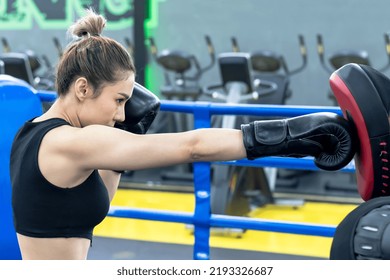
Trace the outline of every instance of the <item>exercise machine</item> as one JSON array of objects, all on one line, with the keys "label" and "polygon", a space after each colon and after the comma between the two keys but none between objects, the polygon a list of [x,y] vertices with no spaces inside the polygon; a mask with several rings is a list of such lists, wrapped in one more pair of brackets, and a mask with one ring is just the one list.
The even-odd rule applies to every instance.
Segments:
[{"label": "exercise machine", "polygon": [[21,53],[4,53],[0,55],[0,59],[3,63],[4,67],[4,74],[6,74],[23,80],[28,83],[34,87],[36,86],[34,79],[29,58],[27,54]]},{"label": "exercise machine", "polygon": [[4,63],[1,59],[0,61],[0,74],[4,74],[5,72]]},{"label": "exercise machine", "polygon": [[[55,90],[54,81],[55,81],[54,74],[54,68],[51,64],[48,58],[44,54],[41,58],[33,51],[28,49],[24,51],[20,51],[16,52],[11,49],[9,44],[4,36],[1,40],[3,47],[3,52],[0,56],[0,58],[4,63],[4,73],[15,77],[23,80],[27,82],[32,86],[37,89],[44,90]],[[46,65],[46,69],[42,69],[42,65]],[[39,72],[43,70],[43,72]]]},{"label": "exercise machine", "polygon": [[[52,91],[55,90],[55,70],[46,55],[42,55],[41,59],[33,50],[17,52],[12,51],[7,40],[3,37],[1,40],[3,47],[3,52],[0,56],[0,60],[2,61],[3,65],[2,73],[12,76],[25,81],[34,88],[40,90],[48,90]],[[42,102],[43,112],[47,111],[49,109],[53,102]],[[41,68],[44,63],[45,69]],[[44,72],[39,73],[42,70]]]},{"label": "exercise machine", "polygon": [[[367,50],[349,49],[345,49],[339,50],[333,53],[328,57],[326,62],[325,55],[325,51],[322,34],[317,34],[317,52],[322,66],[325,70],[330,75],[336,70],[346,64],[350,63],[354,63],[372,66]],[[387,56],[387,63],[383,66],[377,69],[381,72],[384,72],[390,68],[390,34],[385,32],[384,37]],[[332,92],[329,89],[328,94],[328,98],[333,101],[332,102],[335,106],[339,106]]]},{"label": "exercise machine", "polygon": [[[256,168],[224,165],[220,164],[214,164],[212,168],[211,209],[212,213],[239,216],[246,216],[253,208],[273,201],[272,194],[270,187],[272,176],[269,175],[264,168]],[[253,72],[250,61],[250,57],[249,53],[234,52],[229,53],[221,53],[218,57],[218,62],[221,78],[221,84],[209,86],[204,91],[204,93],[216,100],[232,104],[247,103],[253,100],[260,100],[264,97],[274,94],[278,87],[276,83],[272,81],[262,80],[254,83]],[[224,115],[219,118],[221,122],[213,122],[213,126],[228,128],[237,128],[241,122],[239,116],[231,115]]]},{"label": "exercise machine", "polygon": [[129,37],[125,37],[124,39],[124,43],[130,55],[133,57],[134,53],[134,46],[132,42]]},{"label": "exercise machine", "polygon": [[33,51],[29,50],[22,52],[13,52],[6,38],[2,37],[1,40],[3,47],[3,52],[0,56],[0,58],[4,63],[4,73],[25,81],[35,88],[36,88],[37,84],[34,78],[34,74],[41,66],[40,60]]},{"label": "exercise machine", "polygon": [[53,37],[53,42],[55,47],[57,51],[58,58],[61,58],[63,54],[63,49],[59,39],[57,37]]},{"label": "exercise machine", "polygon": [[193,55],[181,50],[173,50],[165,49],[160,52],[159,53],[154,38],[149,37],[150,48],[152,56],[157,63],[164,71],[165,84],[160,89],[161,95],[167,99],[188,100],[196,101],[202,93],[202,88],[199,84],[200,79],[204,73],[212,68],[215,63],[215,52],[210,37],[206,34],[205,39],[210,59],[209,63],[205,66],[201,67],[200,63],[196,56]]},{"label": "exercise machine", "polygon": [[[277,84],[278,88],[274,93],[266,96],[260,100],[254,100],[250,103],[273,104],[281,105],[285,104],[292,94],[290,87],[290,77],[304,70],[307,64],[307,49],[303,35],[298,35],[300,52],[302,61],[297,67],[291,70],[288,65],[285,58],[282,54],[269,50],[257,50],[250,53],[250,60],[251,66],[254,72],[253,77],[255,85],[259,81],[265,81],[263,80],[271,81]],[[240,52],[240,48],[237,39],[233,36],[231,39],[232,48],[233,52]],[[263,89],[260,85],[259,90]]]},{"label": "exercise machine", "polygon": [[[207,65],[201,67],[201,64],[196,56],[185,51],[172,49],[165,49],[159,52],[153,36],[148,38],[151,53],[154,60],[163,70],[165,81],[164,85],[160,87],[160,92],[162,97],[168,100],[195,101],[202,95],[202,87],[199,83],[200,79],[204,73],[211,69],[215,63],[215,52],[210,37],[206,34],[205,40],[210,60]],[[154,126],[153,128],[157,133],[162,132],[177,132],[189,130],[193,128],[193,116],[187,114],[167,112],[160,112],[155,122],[159,127]],[[187,164],[185,165],[179,165],[175,166],[175,170],[171,172],[163,172],[161,175],[162,179],[169,180],[178,180],[193,181],[192,165]]]}]

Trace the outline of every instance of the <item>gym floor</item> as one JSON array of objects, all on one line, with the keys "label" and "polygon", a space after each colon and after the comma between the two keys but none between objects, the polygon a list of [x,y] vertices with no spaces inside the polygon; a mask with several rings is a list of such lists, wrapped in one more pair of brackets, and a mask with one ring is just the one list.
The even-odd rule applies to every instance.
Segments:
[{"label": "gym floor", "polygon": [[[274,193],[275,203],[267,204],[252,210],[247,216],[258,218],[336,226],[351,211],[361,202],[355,190],[349,189],[328,188],[330,184],[346,186],[352,177],[348,174],[330,173],[304,172],[296,173],[293,177],[298,183],[289,185],[285,183],[286,177],[281,179],[282,184],[277,184]],[[95,235],[88,259],[135,259],[139,260],[160,259],[172,260],[176,259],[193,260],[193,236],[191,226],[178,223],[170,223],[153,221],[107,217],[95,230]],[[215,260],[238,259],[297,259],[301,260],[310,259],[328,259],[332,238],[248,230],[244,231],[224,231],[212,229],[210,240],[210,258]],[[142,171],[123,177],[120,187],[112,203],[113,206],[124,206],[190,212],[194,210],[194,196],[192,190],[192,182],[186,181],[169,181],[159,180],[162,169]]]}]

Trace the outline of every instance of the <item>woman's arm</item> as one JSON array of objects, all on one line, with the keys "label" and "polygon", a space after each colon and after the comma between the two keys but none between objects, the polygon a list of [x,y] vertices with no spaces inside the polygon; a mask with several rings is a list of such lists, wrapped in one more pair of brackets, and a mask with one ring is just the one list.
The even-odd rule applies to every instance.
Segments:
[{"label": "woman's arm", "polygon": [[244,158],[246,154],[243,143],[241,130],[231,129],[201,129],[178,133],[137,135],[113,128],[99,125],[93,125],[83,128],[73,128],[75,133],[68,133],[66,138],[62,140],[63,145],[67,146],[67,155],[75,159],[80,168],[89,169],[120,170],[135,170],[159,167],[197,161],[211,161],[230,160]]},{"label": "woman's arm", "polygon": [[203,161],[230,160],[242,158],[246,155],[240,130],[226,129],[202,129],[178,133],[137,135],[115,128],[99,125],[93,125],[82,128],[78,128],[67,126],[62,126],[52,130],[44,137],[39,154],[39,164],[43,175],[52,183],[61,187],[70,187],[78,185],[86,179],[93,170],[98,170],[108,190],[110,199],[112,199],[118,187],[120,175],[110,170],[135,170],[159,167],[197,161]]}]

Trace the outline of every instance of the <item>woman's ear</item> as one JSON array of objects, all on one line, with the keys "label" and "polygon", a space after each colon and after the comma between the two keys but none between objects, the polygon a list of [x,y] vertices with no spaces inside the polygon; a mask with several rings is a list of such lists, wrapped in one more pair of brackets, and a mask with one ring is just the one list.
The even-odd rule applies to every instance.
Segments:
[{"label": "woman's ear", "polygon": [[86,78],[82,77],[80,77],[75,81],[74,86],[76,98],[81,102],[85,100],[88,96],[92,94],[89,84]]}]

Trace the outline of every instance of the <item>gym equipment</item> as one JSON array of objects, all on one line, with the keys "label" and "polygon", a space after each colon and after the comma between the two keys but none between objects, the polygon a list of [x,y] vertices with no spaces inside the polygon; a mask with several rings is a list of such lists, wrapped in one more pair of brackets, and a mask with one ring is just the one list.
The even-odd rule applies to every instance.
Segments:
[{"label": "gym equipment", "polygon": [[[26,82],[30,85],[36,89],[45,90],[54,90],[54,73],[52,79],[48,79],[37,76],[34,79],[34,76],[30,61],[31,61],[27,54],[23,53],[12,53],[6,53],[0,54],[0,59],[4,64],[4,69],[3,73],[22,80]],[[47,102],[43,101],[42,104],[43,111],[48,110],[52,104],[52,102]]]},{"label": "gym equipment", "polygon": [[4,64],[4,73],[11,76],[21,79],[28,83],[35,88],[35,82],[34,80],[32,68],[27,54],[21,53],[4,53],[0,55],[0,60],[2,60]]},{"label": "gym equipment", "polygon": [[[202,94],[202,88],[199,83],[199,81],[203,74],[212,68],[215,63],[215,52],[210,37],[206,34],[205,39],[210,59],[209,63],[202,67],[198,59],[193,55],[181,50],[171,50],[165,49],[159,52],[153,37],[149,37],[150,50],[153,58],[164,71],[165,83],[160,89],[161,96],[166,100],[196,101]],[[166,112],[162,112],[158,117],[159,128],[154,127],[157,132],[171,132],[186,131],[193,128],[193,119],[192,115]],[[165,172],[161,174],[163,179],[167,179],[191,181],[193,178],[192,165],[177,165],[175,170],[171,172]]]},{"label": "gym equipment", "polygon": [[204,73],[212,68],[215,62],[215,52],[210,38],[207,34],[205,38],[210,58],[210,62],[206,66],[201,67],[198,59],[193,55],[181,50],[171,50],[165,49],[160,52],[159,53],[153,37],[149,38],[150,47],[152,56],[159,66],[163,68],[164,71],[165,83],[160,89],[162,96],[169,100],[171,99],[184,100],[190,100],[195,101],[202,93],[202,88],[199,84],[200,79]]},{"label": "gym equipment", "polygon": [[131,38],[125,37],[124,39],[125,45],[130,55],[133,56],[134,54],[134,47],[130,39]]},{"label": "gym equipment", "polygon": [[[31,50],[27,50],[23,52],[13,52],[10,47],[6,39],[2,38],[3,49],[4,53],[0,54],[0,59],[4,64],[4,69],[3,73],[25,81],[37,90],[42,90],[55,91],[55,67],[50,62],[46,55],[42,55],[42,60]],[[51,100],[42,102],[43,111],[48,110],[52,104]],[[46,69],[44,69],[42,73],[39,73],[42,67],[42,63],[44,63]],[[56,44],[59,43],[54,40]]]},{"label": "gym equipment", "polygon": [[[242,216],[247,215],[252,208],[266,203],[273,202],[272,193],[270,189],[271,180],[274,174],[267,174],[264,168],[239,167],[239,166],[234,167],[223,165],[213,165],[212,170],[211,208],[212,214],[225,214],[237,216]],[[216,100],[234,104],[245,103],[252,100],[260,100],[267,95],[274,94],[278,87],[276,83],[265,80],[255,84],[250,62],[250,55],[247,53],[223,53],[218,56],[218,61],[222,84],[207,86],[203,93]],[[237,116],[230,115],[219,118],[220,122],[214,122],[213,126],[228,128],[238,128]]]},{"label": "gym equipment", "polygon": [[3,48],[3,52],[6,53],[11,52],[11,50],[7,39],[3,37],[2,36],[1,40]]},{"label": "gym equipment", "polygon": [[2,227],[0,238],[0,259],[21,259],[20,253],[13,224],[11,202],[11,185],[9,171],[9,164],[12,141],[19,127],[27,120],[42,114],[42,109],[39,97],[35,94],[35,90],[26,82],[8,75],[0,75],[0,90],[2,98],[0,104],[0,125],[2,128],[2,137],[0,137],[0,211]]},{"label": "gym equipment", "polygon": [[[273,51],[267,50],[258,50],[250,53],[250,58],[251,66],[254,72],[253,77],[255,83],[266,80],[276,83],[278,87],[274,93],[263,97],[260,101],[261,104],[286,104],[287,99],[291,97],[292,93],[289,85],[291,76],[303,71],[307,64],[307,49],[303,35],[298,35],[300,52],[302,60],[302,63],[294,69],[290,70],[283,55]],[[231,40],[233,52],[240,52],[240,50],[237,39],[233,36]],[[252,100],[254,101],[249,103],[256,103],[256,100]],[[262,89],[261,84],[259,89]]]},{"label": "gym equipment", "polygon": [[[317,33],[317,50],[322,67],[331,75],[334,71],[338,69],[344,65],[350,63],[354,63],[371,66],[371,64],[367,50],[344,49],[335,52],[329,56],[327,65],[324,54],[325,52],[322,35]],[[385,32],[384,36],[387,56],[387,63],[380,68],[376,68],[381,72],[383,72],[390,68],[390,34]],[[337,100],[331,91],[329,91],[328,96],[332,101],[335,106],[338,106]]]},{"label": "gym equipment", "polygon": [[35,88],[42,90],[55,90],[54,81],[54,68],[51,64],[47,57],[48,56],[43,55],[42,58],[44,62],[46,67],[46,71],[41,74],[37,73],[42,69],[42,60],[37,56],[35,52],[31,50],[27,50],[22,52],[13,52],[10,47],[7,40],[4,38],[2,38],[3,50],[3,54],[0,55],[0,60],[4,61],[4,73],[21,79],[27,82]]},{"label": "gym equipment", "polygon": [[58,38],[57,37],[53,37],[53,42],[57,51],[58,55],[58,58],[61,58],[63,54],[63,51],[62,46]]},{"label": "gym equipment", "polygon": [[[43,62],[45,66],[45,69],[41,75],[33,75],[35,76],[35,80],[37,84],[37,88],[39,89],[53,91],[55,90],[55,67],[50,61],[46,55],[42,55],[41,57]],[[59,60],[61,58],[63,54],[63,50],[60,42],[58,38],[54,37],[53,40],[54,45],[57,51],[57,56]]]},{"label": "gym equipment", "polygon": [[377,197],[361,204],[346,216],[337,227],[333,238],[330,255],[331,260],[390,260],[390,218],[390,197]]}]

